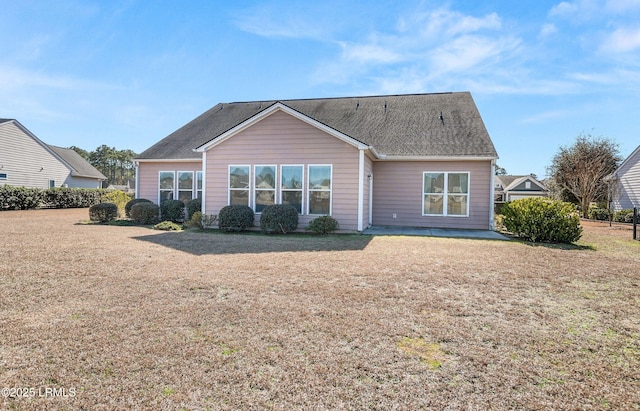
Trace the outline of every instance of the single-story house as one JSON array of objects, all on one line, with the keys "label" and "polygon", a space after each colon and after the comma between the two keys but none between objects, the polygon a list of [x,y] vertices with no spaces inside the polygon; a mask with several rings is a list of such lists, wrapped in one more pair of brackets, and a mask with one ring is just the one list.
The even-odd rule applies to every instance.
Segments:
[{"label": "single-story house", "polygon": [[618,211],[624,209],[640,208],[640,146],[638,146],[620,165],[616,171],[610,175],[608,179],[613,188],[612,205],[613,210]]},{"label": "single-story house", "polygon": [[0,119],[0,184],[5,185],[35,188],[69,187],[82,188],[100,188],[106,177],[73,150],[45,144],[25,127],[15,119]]},{"label": "single-story house", "polygon": [[166,199],[189,199],[201,196],[204,214],[216,214],[227,204],[245,204],[256,212],[256,222],[265,206],[279,203],[293,205],[299,211],[301,227],[320,215],[332,215],[344,230],[361,231],[372,225],[407,226],[490,230],[493,226],[493,194],[496,151],[472,97],[469,92],[220,103],[144,151],[135,160],[137,169],[136,196],[159,203]]},{"label": "single-story house", "polygon": [[506,202],[522,198],[539,197],[548,197],[549,191],[547,187],[541,182],[531,175],[520,176],[516,175],[497,175],[495,178],[495,198],[497,202]]}]

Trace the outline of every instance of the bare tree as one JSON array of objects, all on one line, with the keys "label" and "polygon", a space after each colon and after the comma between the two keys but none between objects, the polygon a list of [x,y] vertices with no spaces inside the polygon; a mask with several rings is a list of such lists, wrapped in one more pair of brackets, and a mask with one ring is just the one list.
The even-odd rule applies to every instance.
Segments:
[{"label": "bare tree", "polygon": [[559,188],[565,190],[575,196],[581,206],[583,217],[587,217],[589,205],[592,201],[606,201],[608,194],[608,186],[604,178],[615,171],[621,160],[617,143],[607,138],[582,134],[576,138],[575,143],[569,147],[561,146],[559,152],[555,155],[547,172]]}]

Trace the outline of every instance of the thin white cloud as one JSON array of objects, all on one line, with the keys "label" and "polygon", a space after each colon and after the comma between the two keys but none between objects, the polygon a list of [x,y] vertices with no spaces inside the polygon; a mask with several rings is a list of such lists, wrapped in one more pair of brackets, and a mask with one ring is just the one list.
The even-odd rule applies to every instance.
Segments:
[{"label": "thin white cloud", "polygon": [[557,27],[553,24],[549,23],[547,23],[542,26],[538,36],[544,38],[549,37],[557,33],[558,31]]},{"label": "thin white cloud", "polygon": [[331,30],[331,25],[327,24],[324,19],[319,17],[314,19],[315,13],[303,12],[298,12],[293,6],[286,10],[278,10],[265,5],[246,10],[234,17],[233,22],[240,30],[264,37],[271,38],[298,38],[302,39],[307,38],[323,40],[327,38]]},{"label": "thin white cloud", "polygon": [[633,51],[640,48],[640,29],[638,26],[633,28],[619,28],[606,36],[606,37],[599,47],[600,51],[607,53],[623,53]]}]

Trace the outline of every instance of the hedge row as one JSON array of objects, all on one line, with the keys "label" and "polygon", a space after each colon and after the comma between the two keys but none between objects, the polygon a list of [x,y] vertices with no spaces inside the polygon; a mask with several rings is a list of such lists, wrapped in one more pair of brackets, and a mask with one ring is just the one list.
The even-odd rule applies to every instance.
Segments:
[{"label": "hedge row", "polygon": [[0,210],[19,210],[34,209],[39,207],[60,208],[85,208],[101,202],[102,196],[111,192],[105,189],[63,188],[55,188],[45,189],[18,187],[5,185],[0,187]]}]

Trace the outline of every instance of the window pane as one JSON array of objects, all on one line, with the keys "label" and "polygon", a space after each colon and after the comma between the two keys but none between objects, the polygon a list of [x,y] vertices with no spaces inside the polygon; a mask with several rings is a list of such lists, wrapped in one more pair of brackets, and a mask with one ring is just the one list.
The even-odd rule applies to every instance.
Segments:
[{"label": "window pane", "polygon": [[265,207],[269,205],[273,205],[275,197],[275,191],[271,190],[267,191],[266,189],[261,191],[256,191],[255,206],[255,212],[257,213],[262,212]]},{"label": "window pane", "polygon": [[315,191],[309,191],[309,214],[313,214],[330,215],[330,192],[322,191],[321,192]]},{"label": "window pane", "polygon": [[192,198],[192,191],[179,191],[178,194],[178,199],[182,201],[189,200],[193,199]]},{"label": "window pane", "polygon": [[302,178],[303,170],[302,166],[282,166],[281,169],[282,177],[281,179],[282,189],[302,189]]},{"label": "window pane", "polygon": [[468,193],[468,174],[464,173],[450,173],[448,176],[448,193]]},{"label": "window pane", "polygon": [[467,215],[467,202],[468,196],[463,194],[463,195],[448,195],[447,212],[448,215]]},{"label": "window pane", "polygon": [[160,175],[160,189],[163,190],[173,190],[174,186],[174,173],[172,172],[161,172]]},{"label": "window pane", "polygon": [[203,183],[202,172],[200,171],[199,170],[196,174],[196,178],[197,190],[200,191],[201,191],[203,186],[202,183]]},{"label": "window pane", "polygon": [[282,204],[287,204],[295,207],[300,215],[302,212],[302,191],[282,191]]},{"label": "window pane", "polygon": [[424,214],[437,214],[435,215],[443,214],[443,195],[424,195]]},{"label": "window pane", "polygon": [[309,189],[314,189],[331,190],[331,166],[309,166]]},{"label": "window pane", "polygon": [[233,205],[248,205],[249,203],[249,194],[248,190],[231,190],[230,193],[230,204]]},{"label": "window pane", "polygon": [[424,173],[424,193],[440,193],[444,192],[444,173]]},{"label": "window pane", "polygon": [[258,190],[263,189],[267,189],[271,190],[275,189],[275,166],[255,166],[255,189]]},{"label": "window pane", "polygon": [[160,203],[161,203],[166,200],[170,200],[173,199],[173,191],[160,191]]},{"label": "window pane", "polygon": [[230,169],[230,188],[249,188],[249,166],[232,166]]},{"label": "window pane", "polygon": [[180,172],[178,178],[178,187],[179,189],[188,190],[192,190],[193,188],[193,172]]}]

